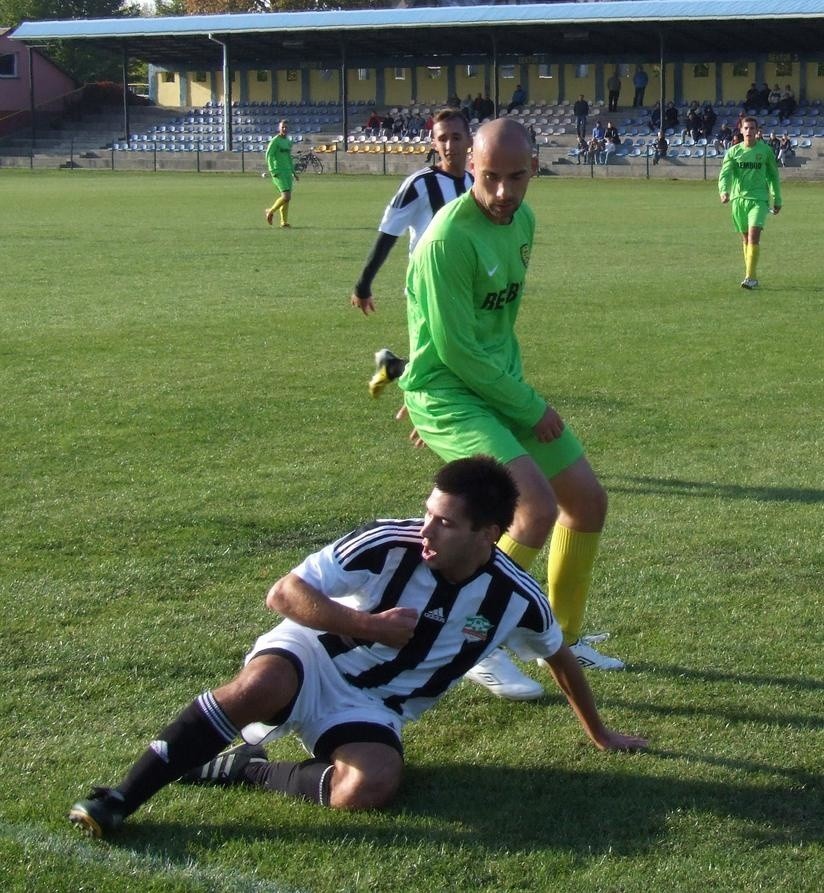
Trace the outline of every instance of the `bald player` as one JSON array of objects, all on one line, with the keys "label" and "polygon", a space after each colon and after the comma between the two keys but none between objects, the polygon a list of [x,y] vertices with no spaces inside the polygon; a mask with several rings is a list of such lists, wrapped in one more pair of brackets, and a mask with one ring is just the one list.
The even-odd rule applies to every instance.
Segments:
[{"label": "bald player", "polygon": [[534,214],[523,201],[533,172],[532,143],[526,130],[514,120],[503,118],[484,124],[475,135],[472,164],[475,180],[472,190],[441,209],[425,232],[411,258],[407,278],[410,360],[400,381],[413,434],[447,462],[476,454],[488,454],[503,462],[516,481],[520,495],[513,524],[498,542],[500,548],[528,570],[551,533],[547,579],[551,606],[580,665],[609,671],[624,668],[620,660],[600,654],[582,633],[585,606],[607,506],[607,497],[576,436],[546,399],[525,380],[514,326],[522,302],[535,225]]}]

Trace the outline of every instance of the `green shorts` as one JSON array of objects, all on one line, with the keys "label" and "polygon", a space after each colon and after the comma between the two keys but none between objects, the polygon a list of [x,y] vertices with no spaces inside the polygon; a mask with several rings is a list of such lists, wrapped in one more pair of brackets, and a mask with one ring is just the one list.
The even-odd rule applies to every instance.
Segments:
[{"label": "green shorts", "polygon": [[768,214],[769,206],[767,202],[751,199],[740,198],[732,200],[732,217],[735,230],[740,233],[745,233],[750,228],[757,227],[763,229]]},{"label": "green shorts", "polygon": [[439,391],[431,392],[414,391],[405,393],[404,398],[410,419],[427,446],[446,462],[479,454],[490,455],[504,464],[528,454],[542,470],[547,479],[551,479],[570,466],[585,454],[583,446],[569,427],[565,426],[561,436],[547,443],[539,441],[531,428],[521,427],[496,412],[480,399],[463,392],[456,395],[454,391]]},{"label": "green shorts", "polygon": [[287,174],[271,174],[272,180],[275,186],[281,193],[286,192],[291,192],[293,184],[293,178],[291,174]]}]

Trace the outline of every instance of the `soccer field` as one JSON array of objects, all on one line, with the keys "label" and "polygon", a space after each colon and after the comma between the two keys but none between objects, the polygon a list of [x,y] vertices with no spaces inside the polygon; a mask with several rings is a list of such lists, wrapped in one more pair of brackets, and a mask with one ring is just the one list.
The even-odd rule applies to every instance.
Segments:
[{"label": "soccer field", "polygon": [[[396,388],[374,402],[365,391],[377,347],[406,350],[402,241],[375,282],[379,312],[366,320],[347,300],[397,178],[306,176],[296,186],[288,231],[265,226],[272,186],[257,176],[1,171],[0,236],[4,278],[0,308],[2,559],[0,563],[0,888],[4,891],[387,891],[800,891],[824,890],[824,670],[822,666],[822,475],[824,287],[818,253],[824,186],[787,182],[783,213],[766,221],[756,292],[744,292],[742,250],[713,182],[536,179],[529,191],[539,225],[519,328],[527,375],[579,434],[610,495],[610,510],[587,613],[587,631],[612,634],[604,649],[627,660],[626,672],[589,676],[606,721],[651,739],[648,754],[604,755],[593,749],[547,675],[543,702],[502,702],[463,682],[405,735],[407,775],[399,800],[384,813],[342,814],[254,790],[169,786],[106,842],[85,840],[71,829],[64,814],[94,784],[114,784],[160,728],[195,696],[234,675],[253,639],[275,621],[262,604],[267,586],[313,550],[370,517],[418,515],[438,461],[408,444]],[[270,756],[300,757],[294,740],[270,747]]]}]

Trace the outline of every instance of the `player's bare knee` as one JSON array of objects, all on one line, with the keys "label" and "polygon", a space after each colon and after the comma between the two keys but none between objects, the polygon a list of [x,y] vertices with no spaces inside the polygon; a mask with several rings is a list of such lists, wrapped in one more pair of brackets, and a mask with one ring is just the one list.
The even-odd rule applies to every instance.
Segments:
[{"label": "player's bare knee", "polygon": [[336,763],[332,778],[330,794],[330,806],[337,809],[354,810],[380,809],[388,805],[394,798],[400,786],[401,774],[393,769],[385,766],[369,771],[363,771],[344,764]]}]

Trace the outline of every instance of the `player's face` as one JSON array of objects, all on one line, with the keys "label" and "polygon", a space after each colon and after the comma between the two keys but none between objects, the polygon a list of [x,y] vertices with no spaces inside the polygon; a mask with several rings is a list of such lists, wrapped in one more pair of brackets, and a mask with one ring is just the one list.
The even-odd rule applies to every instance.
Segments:
[{"label": "player's face", "polygon": [[755,145],[758,127],[753,121],[744,121],[741,126],[741,131],[744,142],[748,147]]},{"label": "player's face", "polygon": [[465,173],[467,154],[471,143],[471,139],[464,124],[455,117],[435,123],[432,133],[432,143],[439,155],[440,159],[439,167],[450,175],[460,177]]},{"label": "player's face", "polygon": [[422,529],[423,543],[422,557],[427,566],[437,570],[450,582],[460,582],[467,579],[489,559],[492,547],[500,532],[495,524],[473,531],[462,497],[445,493],[435,488],[426,502],[426,512]]},{"label": "player's face", "polygon": [[288,125],[286,121],[281,121],[279,124],[279,134],[285,137],[288,133]]},{"label": "player's face", "polygon": [[496,224],[508,224],[524,199],[532,173],[532,155],[518,142],[509,144],[504,140],[481,145],[473,150],[472,166],[475,178],[472,192],[482,212]]}]

